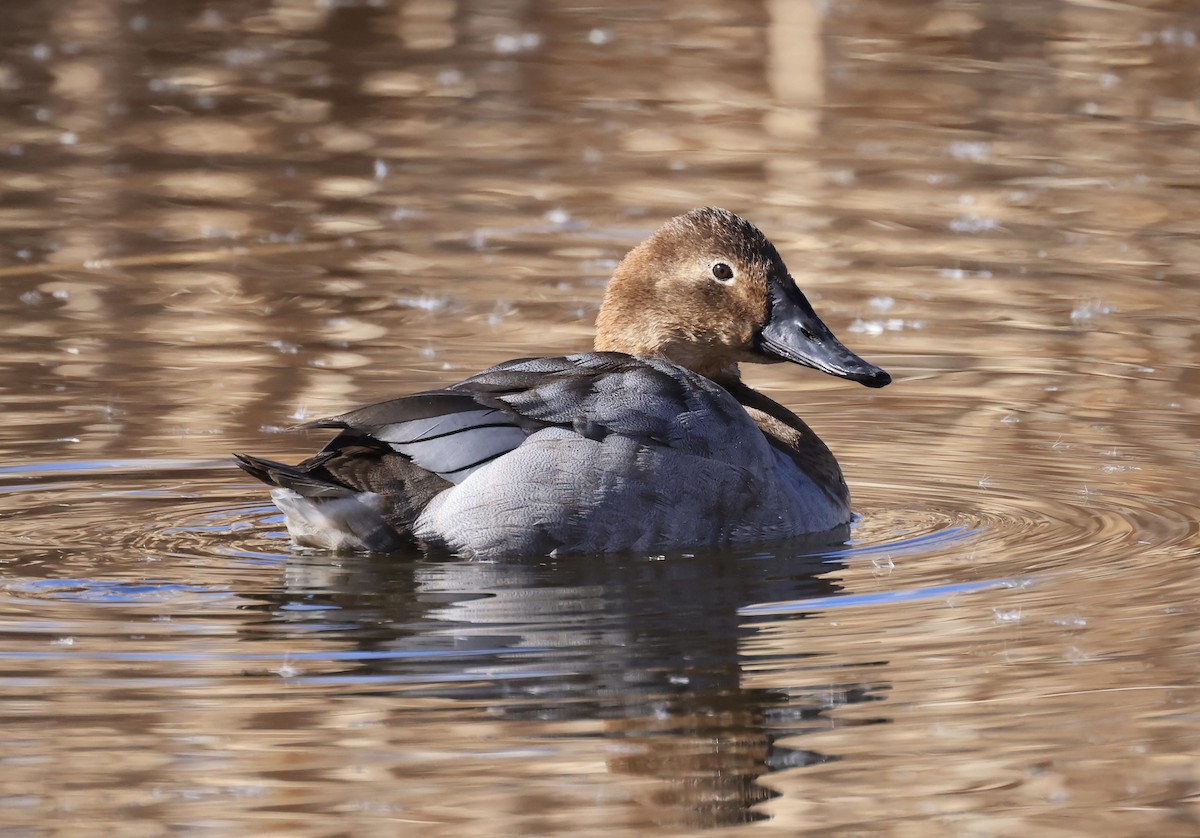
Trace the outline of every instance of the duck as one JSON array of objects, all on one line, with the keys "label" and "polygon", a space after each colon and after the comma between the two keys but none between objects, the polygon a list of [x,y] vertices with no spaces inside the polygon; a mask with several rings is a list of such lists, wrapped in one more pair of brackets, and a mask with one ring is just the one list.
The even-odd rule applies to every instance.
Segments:
[{"label": "duck", "polygon": [[740,363],[794,363],[876,389],[891,383],[890,374],[848,350],[819,318],[768,238],[754,225],[722,207],[703,207],[671,219],[621,260],[608,284],[597,319],[593,352],[505,361],[447,387],[394,398],[295,426],[338,432],[319,452],[294,466],[247,454],[234,454],[241,469],[266,484],[296,546],[336,552],[392,552],[418,548],[476,560],[737,547],[839,531],[852,520],[849,490],[832,451],[793,411],[744,383]]}]

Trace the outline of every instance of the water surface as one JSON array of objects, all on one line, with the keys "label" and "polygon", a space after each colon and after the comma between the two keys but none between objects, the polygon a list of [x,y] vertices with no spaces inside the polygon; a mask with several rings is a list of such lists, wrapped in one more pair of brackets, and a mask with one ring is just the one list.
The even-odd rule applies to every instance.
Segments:
[{"label": "water surface", "polygon": [[[1194,95],[1200,18],[1189,4],[702,2],[698,3],[176,2],[65,1],[14,6],[0,69],[0,458],[0,825],[15,835],[95,830],[124,835],[612,835],[717,833],[935,835],[1195,835],[1200,829],[1196,472],[1199,119]],[[895,384],[876,392],[791,366],[747,369],[748,379],[803,416],[839,456],[859,514],[846,545],[486,564],[422,557],[337,557],[292,549],[266,493],[231,465],[233,449],[296,460],[324,438],[282,431],[299,420],[455,380],[503,358],[583,350],[614,262],[666,218],[707,203],[741,211],[771,235],[824,319],[856,351],[894,373]]]}]

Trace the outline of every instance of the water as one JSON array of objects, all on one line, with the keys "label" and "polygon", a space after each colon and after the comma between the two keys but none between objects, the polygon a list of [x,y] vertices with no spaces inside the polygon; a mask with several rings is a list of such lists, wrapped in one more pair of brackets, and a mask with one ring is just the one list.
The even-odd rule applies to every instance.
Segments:
[{"label": "water", "polygon": [[[1189,4],[769,2],[592,5],[409,2],[140,3],[73,0],[14,5],[0,72],[0,411],[0,715],[0,822],[6,834],[601,835],[724,833],[934,835],[1193,835],[1200,832],[1196,464],[1198,262],[1196,57],[1200,18]],[[850,346],[897,377],[879,392],[780,365],[747,371],[751,381],[800,413],[838,454],[860,515],[842,547],[486,564],[399,557],[334,557],[292,549],[264,492],[231,465],[233,449],[296,460],[324,438],[281,431],[301,419],[458,379],[500,359],[586,349],[605,280],[619,257],[665,218],[706,203],[741,211],[771,235],[824,318]]]}]

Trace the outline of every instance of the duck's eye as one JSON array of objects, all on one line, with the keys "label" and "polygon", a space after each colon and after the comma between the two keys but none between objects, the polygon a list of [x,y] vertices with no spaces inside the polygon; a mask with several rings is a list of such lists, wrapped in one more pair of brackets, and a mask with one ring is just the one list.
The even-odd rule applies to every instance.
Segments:
[{"label": "duck's eye", "polygon": [[717,262],[712,267],[712,274],[718,281],[727,282],[733,279],[734,273],[730,265],[723,262]]}]

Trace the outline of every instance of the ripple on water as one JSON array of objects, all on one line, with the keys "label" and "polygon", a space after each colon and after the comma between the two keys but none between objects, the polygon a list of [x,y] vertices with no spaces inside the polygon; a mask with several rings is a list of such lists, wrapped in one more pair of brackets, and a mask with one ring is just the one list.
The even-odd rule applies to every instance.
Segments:
[{"label": "ripple on water", "polygon": [[[239,555],[238,536],[258,531],[280,516],[274,506],[253,497],[237,479],[231,463],[223,460],[146,459],[35,464],[0,469],[0,495],[6,497],[5,527],[0,536],[0,551],[10,553],[13,561],[40,555],[79,555],[97,557],[117,550],[127,558],[136,555],[208,558],[215,555]],[[264,538],[284,537],[283,533],[264,533]],[[267,558],[251,553],[248,558]]]},{"label": "ripple on water", "polygon": [[[57,655],[79,653],[87,636],[108,637],[132,620],[154,619],[158,625],[138,632],[174,655],[196,635],[229,635],[227,624],[235,615],[243,633],[245,611],[260,612],[262,637],[349,637],[371,631],[384,601],[421,626],[374,657],[321,649],[247,657],[234,647],[219,653],[234,671],[338,683],[357,680],[387,685],[562,676],[563,669],[538,660],[514,668],[508,656],[567,645],[569,636],[604,624],[614,596],[629,596],[629,587],[643,584],[655,594],[645,607],[668,614],[687,605],[662,599],[672,583],[652,578],[656,568],[676,562],[675,581],[692,585],[686,574],[710,575],[712,567],[683,568],[686,556],[624,567],[618,579],[603,577],[604,563],[588,562],[593,578],[562,569],[570,560],[524,568],[399,559],[389,564],[403,581],[380,577],[380,564],[356,558],[305,554],[290,547],[278,512],[225,461],[125,460],[40,464],[0,470],[0,494],[7,500],[0,555],[7,572],[2,589],[15,633],[48,635],[56,645],[42,650]],[[887,607],[916,599],[967,595],[988,589],[1026,585],[1038,576],[1153,538],[1160,545],[1180,544],[1194,533],[1196,509],[1117,495],[1032,500],[996,489],[876,485],[869,485],[849,542],[793,562],[784,552],[746,552],[736,562],[758,562],[748,575],[766,579],[743,590],[732,609],[744,618],[853,605]],[[505,625],[516,627],[533,618],[538,589],[592,589],[578,596],[576,622],[563,623],[559,601],[547,602],[542,620],[554,625],[549,633],[514,627],[506,643],[492,643]],[[803,586],[797,578],[819,578],[860,566],[885,574],[904,568],[870,596],[849,596],[835,585]],[[975,555],[1005,555],[1006,576],[996,576],[974,562]],[[486,625],[479,648],[463,650],[464,632],[447,626]],[[471,665],[458,670],[445,665],[463,654]],[[423,672],[412,670],[417,660],[442,662]],[[873,501],[876,497],[903,499],[903,505]]]}]

